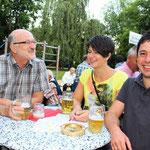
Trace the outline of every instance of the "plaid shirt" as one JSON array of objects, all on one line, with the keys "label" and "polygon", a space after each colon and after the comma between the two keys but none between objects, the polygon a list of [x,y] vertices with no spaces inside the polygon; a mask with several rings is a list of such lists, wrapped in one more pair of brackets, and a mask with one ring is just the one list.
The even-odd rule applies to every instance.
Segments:
[{"label": "plaid shirt", "polygon": [[82,63],[77,66],[76,73],[76,77],[75,81],[78,82],[79,82],[79,78],[82,72],[86,69],[92,69],[92,68],[87,62],[83,61]]},{"label": "plaid shirt", "polygon": [[47,104],[48,106],[49,104],[58,105],[59,103],[59,98],[57,94],[56,85],[52,82],[49,83],[50,88],[45,91],[44,94],[45,98],[48,99]]},{"label": "plaid shirt", "polygon": [[18,96],[32,95],[34,93],[44,91],[49,88],[48,79],[46,73],[46,67],[43,61],[39,59],[30,60],[23,70],[20,70],[20,68],[11,54],[6,54],[8,55],[1,55],[0,58],[0,98],[6,98],[12,100],[16,99],[17,95]]}]

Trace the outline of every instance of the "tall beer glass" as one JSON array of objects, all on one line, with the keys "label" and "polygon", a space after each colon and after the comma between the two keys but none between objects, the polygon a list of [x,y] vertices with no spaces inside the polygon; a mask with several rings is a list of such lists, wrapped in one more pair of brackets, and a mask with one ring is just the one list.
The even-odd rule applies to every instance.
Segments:
[{"label": "tall beer glass", "polygon": [[18,114],[20,113],[16,114],[23,120],[25,120],[29,119],[29,115],[31,110],[31,96],[23,96],[25,97],[20,96],[18,98],[17,96],[16,102],[20,102],[21,103],[21,107],[25,108],[24,109],[24,113],[22,114]]},{"label": "tall beer glass", "polygon": [[64,94],[63,92],[62,101],[62,113],[67,114],[71,113],[73,109],[73,92],[65,92]]},{"label": "tall beer glass", "polygon": [[89,119],[88,121],[89,131],[94,134],[100,133],[102,130],[102,128],[104,124],[104,120],[105,106],[103,105],[98,106],[94,105],[92,105],[91,107],[90,105],[89,114]]}]

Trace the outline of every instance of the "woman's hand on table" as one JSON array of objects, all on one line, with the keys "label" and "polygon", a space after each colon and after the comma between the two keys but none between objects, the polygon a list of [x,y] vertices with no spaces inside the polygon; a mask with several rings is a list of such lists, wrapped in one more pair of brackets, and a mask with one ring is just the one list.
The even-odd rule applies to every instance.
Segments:
[{"label": "woman's hand on table", "polygon": [[77,121],[86,122],[88,121],[88,110],[81,110],[79,111],[73,111],[70,115],[71,120],[76,119]]},{"label": "woman's hand on table", "polygon": [[75,118],[77,121],[86,122],[88,121],[88,115],[89,111],[87,110],[84,110],[77,112],[75,116]]},{"label": "woman's hand on table", "polygon": [[81,111],[83,110],[80,108],[75,108],[77,109],[73,109],[73,110],[70,114],[70,119],[73,120],[75,119],[76,113],[80,112]]}]

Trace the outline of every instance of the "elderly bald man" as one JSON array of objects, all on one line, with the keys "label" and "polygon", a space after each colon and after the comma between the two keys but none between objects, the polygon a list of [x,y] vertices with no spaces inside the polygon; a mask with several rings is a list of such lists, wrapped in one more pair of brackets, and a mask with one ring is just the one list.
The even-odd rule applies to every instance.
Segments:
[{"label": "elderly bald man", "polygon": [[[0,115],[8,116],[13,118],[17,120],[20,120],[20,118],[14,115],[11,108],[14,100],[19,96],[23,96],[30,95],[32,99],[31,103],[33,107],[34,103],[38,103],[42,102],[43,98],[43,94],[45,90],[49,88],[48,79],[46,73],[46,67],[43,61],[39,59],[37,59],[35,54],[36,50],[36,41],[34,37],[31,32],[28,31],[23,29],[18,29],[16,30],[15,30],[9,35],[8,40],[8,52],[9,52],[6,56],[5,54],[0,56]],[[23,113],[24,109],[20,107],[21,103],[15,103],[13,107],[16,114],[17,113]]]}]

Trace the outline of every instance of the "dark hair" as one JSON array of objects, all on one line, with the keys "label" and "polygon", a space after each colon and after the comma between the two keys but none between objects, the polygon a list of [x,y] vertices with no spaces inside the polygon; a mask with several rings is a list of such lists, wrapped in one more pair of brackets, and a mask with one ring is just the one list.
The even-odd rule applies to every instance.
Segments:
[{"label": "dark hair", "polygon": [[144,33],[140,40],[139,41],[137,45],[137,55],[139,50],[139,49],[141,45],[142,44],[147,41],[150,42],[150,31],[149,31],[145,33]]},{"label": "dark hair", "polygon": [[110,52],[111,54],[115,51],[114,50],[115,47],[113,41],[108,37],[104,35],[97,35],[93,37],[88,41],[87,45],[88,49],[90,46],[96,51],[104,57],[107,57],[109,54]]},{"label": "dark hair", "polygon": [[115,59],[116,63],[123,62],[124,61],[124,57],[121,55],[117,55]]},{"label": "dark hair", "polygon": [[87,54],[83,56],[83,61],[87,60]]},{"label": "dark hair", "polygon": [[9,35],[8,38],[7,51],[7,53],[10,53],[11,49],[10,51],[10,46],[13,40],[13,35]]}]

